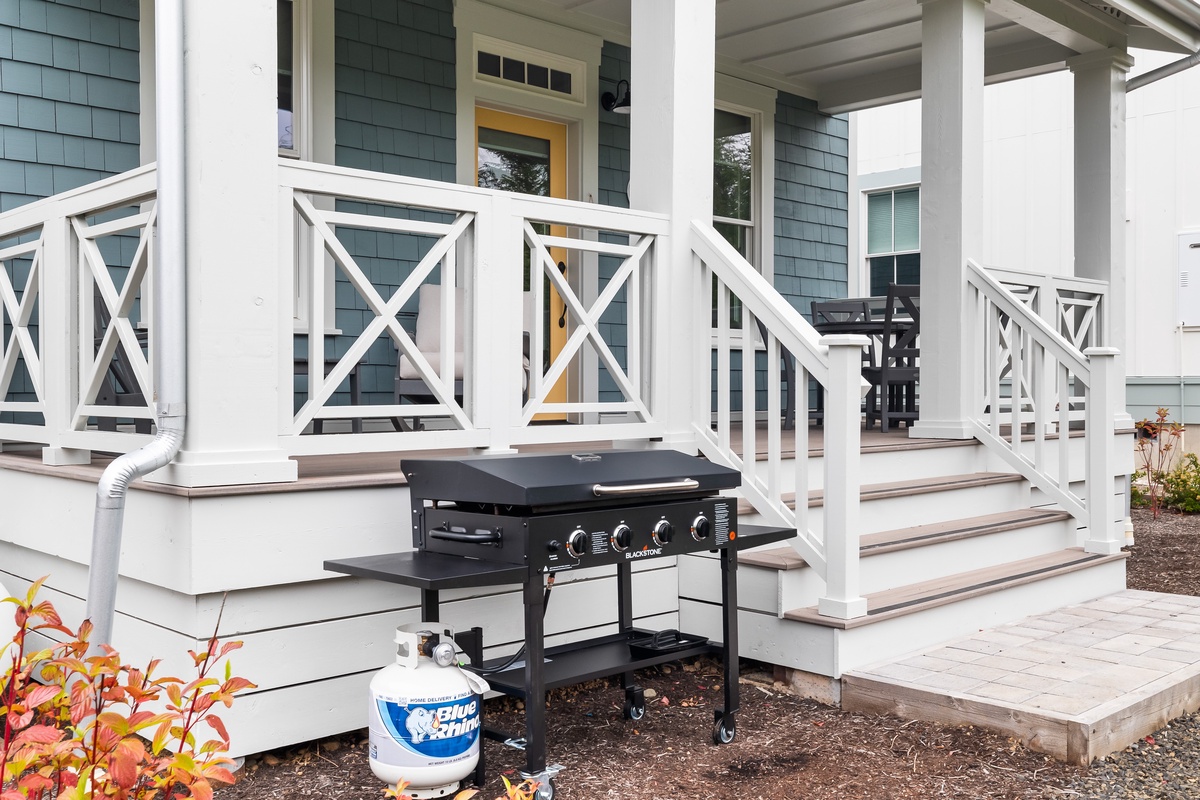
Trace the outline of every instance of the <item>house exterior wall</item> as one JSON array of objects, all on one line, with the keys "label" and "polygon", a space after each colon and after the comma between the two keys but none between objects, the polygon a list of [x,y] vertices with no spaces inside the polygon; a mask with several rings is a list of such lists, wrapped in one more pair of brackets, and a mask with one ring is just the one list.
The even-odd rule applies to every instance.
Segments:
[{"label": "house exterior wall", "polygon": [[[1200,69],[1188,70],[1132,92],[1127,100],[1127,262],[1130,276],[1128,296],[1113,299],[1126,305],[1128,410],[1133,418],[1152,417],[1157,406],[1170,407],[1173,419],[1200,425],[1200,327],[1179,327],[1177,313],[1180,234],[1200,232],[1200,191],[1193,178],[1200,173],[1200,153],[1193,144],[1200,138]],[[988,87],[985,96],[985,223],[982,262],[986,265],[1054,274],[1073,274],[1073,82],[1069,73],[1057,73]],[[920,166],[920,123],[919,100],[858,113],[857,169],[859,185],[884,188],[889,174],[907,175]],[[1137,50],[1134,76],[1175,59],[1171,55]],[[852,270],[864,271],[865,229],[852,247]],[[855,198],[855,213],[863,214],[862,196]]]}]

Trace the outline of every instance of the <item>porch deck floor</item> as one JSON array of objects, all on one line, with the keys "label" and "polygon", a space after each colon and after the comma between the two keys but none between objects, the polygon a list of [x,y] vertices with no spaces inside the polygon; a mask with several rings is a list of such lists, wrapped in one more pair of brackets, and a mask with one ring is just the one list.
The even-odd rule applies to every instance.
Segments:
[{"label": "porch deck floor", "polygon": [[[399,463],[405,458],[463,455],[466,451],[424,450],[292,456],[298,463],[299,479],[292,483],[268,483],[188,488],[154,484],[138,478],[131,486],[144,490],[192,497],[283,492],[354,487],[403,485],[405,481]],[[42,465],[40,448],[32,446],[0,451],[0,469],[12,469],[96,483],[113,456],[94,452],[90,464],[53,466]],[[885,434],[876,427],[870,430],[861,429],[861,451],[865,453],[901,449],[971,445],[973,440],[908,439],[907,428],[895,428]],[[580,452],[609,449],[614,445],[611,440],[518,446],[519,452]],[[807,434],[807,450],[810,457],[820,456],[823,449],[823,428],[810,424]],[[781,434],[781,452],[784,459],[794,458],[799,430],[783,430]],[[767,449],[767,432],[765,426],[760,425],[757,430],[756,450],[761,453]],[[743,449],[739,430],[731,445],[740,456]]]},{"label": "porch deck floor", "polygon": [[1032,616],[843,675],[842,704],[846,710],[892,713],[902,717],[992,728],[1019,739],[1032,748],[1081,765],[1119,749],[1161,728],[1168,720],[1200,708],[1200,597],[1128,590],[1083,603]]}]

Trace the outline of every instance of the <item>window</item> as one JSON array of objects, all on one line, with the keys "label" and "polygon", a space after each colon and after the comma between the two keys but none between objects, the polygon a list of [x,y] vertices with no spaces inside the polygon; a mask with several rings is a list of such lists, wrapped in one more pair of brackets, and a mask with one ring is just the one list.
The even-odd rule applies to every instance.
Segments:
[{"label": "window", "polygon": [[874,296],[886,295],[888,283],[920,283],[920,213],[919,186],[867,194],[867,263],[870,294]]},{"label": "window", "polygon": [[309,70],[312,62],[309,0],[278,0],[277,5],[277,74],[278,78],[277,111],[278,147],[282,156],[311,159],[312,154],[305,152],[309,121],[305,115],[310,102],[311,82]]},{"label": "window", "polygon": [[[713,200],[714,228],[745,258],[753,264],[757,261],[755,226],[756,222],[754,184],[755,153],[752,118],[742,114],[717,108],[714,113]],[[732,298],[730,309],[730,326],[739,329],[742,323],[742,308],[739,300]]]},{"label": "window", "polygon": [[717,108],[714,115],[714,147],[713,192],[714,226],[744,257],[753,262],[756,256],[753,236],[755,224],[753,185],[754,155],[751,117]]}]

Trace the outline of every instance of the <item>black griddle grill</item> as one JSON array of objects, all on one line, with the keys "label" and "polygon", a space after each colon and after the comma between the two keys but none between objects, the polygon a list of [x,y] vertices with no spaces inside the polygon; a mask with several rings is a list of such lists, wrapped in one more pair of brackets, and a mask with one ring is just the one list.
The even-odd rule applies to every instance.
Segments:
[{"label": "black griddle grill", "polygon": [[[717,493],[740,485],[738,472],[673,450],[621,451],[595,453],[490,455],[455,458],[407,459],[401,464],[410,488],[412,536],[416,551],[325,562],[325,569],[419,587],[424,621],[439,621],[439,590],[459,587],[521,583],[524,608],[524,658],[512,666],[492,672],[503,660],[482,662],[483,631],[460,632],[458,641],[495,690],[525,700],[527,774],[545,783],[557,768],[547,769],[545,753],[545,693],[550,689],[619,673],[626,692],[625,716],[639,719],[645,708],[642,690],[634,681],[634,670],[700,654],[721,653],[725,664],[723,707],[714,710],[714,742],[732,741],[738,704],[736,550],[794,537],[794,529],[737,526],[736,499]],[[650,631],[633,627],[632,564],[638,561],[708,551],[720,553],[722,598],[722,643],[675,631]],[[618,633],[545,649],[543,622],[546,576],[573,568],[616,565]],[[487,729],[491,738],[509,738]]]}]

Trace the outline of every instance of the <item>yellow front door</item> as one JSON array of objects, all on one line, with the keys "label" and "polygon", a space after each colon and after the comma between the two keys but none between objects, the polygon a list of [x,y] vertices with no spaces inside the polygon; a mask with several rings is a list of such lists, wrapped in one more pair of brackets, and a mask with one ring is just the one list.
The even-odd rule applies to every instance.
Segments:
[{"label": "yellow front door", "polygon": [[[476,108],[477,185],[528,194],[566,199],[567,191],[567,130],[565,124],[484,108]],[[542,348],[544,365],[549,365],[561,350],[567,340],[567,323],[564,303],[552,286],[545,294],[547,301],[541,312],[544,330],[549,333],[542,342],[533,341],[530,346]],[[548,403],[565,403],[568,395],[567,376],[565,372],[546,397]],[[532,288],[529,282],[541,278],[541,270],[531,266],[526,255],[526,292]],[[566,253],[561,248],[550,248],[551,257],[565,269]],[[563,420],[566,414],[538,414],[535,420]],[[565,236],[565,229],[553,225],[546,233],[557,236]]]}]

